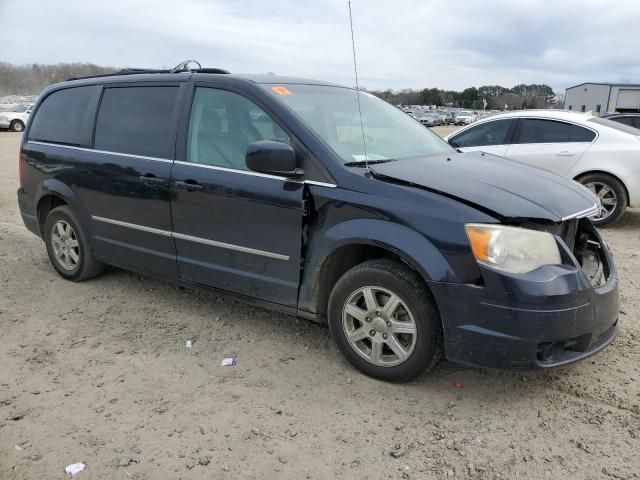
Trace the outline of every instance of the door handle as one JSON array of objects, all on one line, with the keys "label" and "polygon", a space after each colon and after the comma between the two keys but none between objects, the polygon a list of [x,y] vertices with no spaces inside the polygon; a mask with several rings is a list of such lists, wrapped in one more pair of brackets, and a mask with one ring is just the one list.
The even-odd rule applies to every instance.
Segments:
[{"label": "door handle", "polygon": [[573,152],[567,151],[564,151],[557,153],[556,156],[567,157],[571,157],[575,155]]},{"label": "door handle", "polygon": [[138,178],[141,180],[147,185],[157,184],[164,183],[165,179],[161,177],[158,177],[152,174],[148,173],[149,174],[142,175]]},{"label": "door handle", "polygon": [[189,180],[181,181],[176,181],[174,184],[176,188],[186,189],[188,191],[193,191],[202,189],[203,187],[202,185],[198,184],[198,182],[194,180],[188,179]]}]

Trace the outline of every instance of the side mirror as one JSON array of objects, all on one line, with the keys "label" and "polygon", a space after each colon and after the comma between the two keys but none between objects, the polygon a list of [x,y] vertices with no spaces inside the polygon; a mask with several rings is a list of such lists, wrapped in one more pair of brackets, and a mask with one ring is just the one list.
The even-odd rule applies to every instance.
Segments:
[{"label": "side mirror", "polygon": [[303,175],[304,170],[296,168],[296,157],[294,149],[287,143],[269,140],[263,140],[250,143],[247,148],[245,159],[246,165],[249,170],[261,173],[287,177],[291,178]]}]

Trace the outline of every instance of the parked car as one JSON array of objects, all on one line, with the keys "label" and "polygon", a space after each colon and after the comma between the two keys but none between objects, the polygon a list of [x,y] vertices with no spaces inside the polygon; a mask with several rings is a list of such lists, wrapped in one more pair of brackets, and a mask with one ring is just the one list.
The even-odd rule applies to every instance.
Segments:
[{"label": "parked car", "polygon": [[[598,212],[596,198],[583,186],[557,175],[480,153],[460,153],[390,104],[366,93],[326,83],[285,77],[232,75],[216,69],[198,69],[187,72],[125,73],[70,81],[48,87],[39,99],[20,146],[18,203],[26,227],[43,239],[53,267],[64,280],[83,281],[99,275],[105,264],[160,277],[189,287],[210,288],[265,307],[327,323],[340,350],[353,365],[370,376],[400,382],[434,367],[443,351],[449,360],[465,364],[518,369],[549,368],[580,360],[606,347],[617,336],[619,307],[617,274],[610,251],[587,217]],[[374,124],[353,125],[353,117],[360,112]]]},{"label": "parked car", "polygon": [[447,125],[449,120],[449,117],[446,111],[435,111],[434,114],[438,117],[439,123],[439,125]]},{"label": "parked car", "polygon": [[630,114],[612,113],[614,114],[607,114],[602,116],[601,118],[605,118],[637,129],[640,129],[640,113]]},{"label": "parked car", "polygon": [[32,104],[22,104],[11,108],[9,111],[0,111],[0,129],[8,129],[12,131],[19,132],[23,131],[27,122],[28,117],[32,109]]},{"label": "parked car", "polygon": [[415,118],[422,124],[429,127],[440,125],[440,120],[438,116],[433,113],[429,112],[417,112]]},{"label": "parked car", "polygon": [[592,220],[599,226],[615,223],[624,215],[626,208],[640,206],[640,131],[629,126],[583,113],[558,110],[527,110],[496,115],[449,135],[446,139],[451,145],[463,151],[480,151],[507,158],[536,167],[576,180],[584,185],[597,195],[602,204],[602,212]]},{"label": "parked car", "polygon": [[455,120],[455,125],[467,125],[475,121],[475,117],[471,111],[460,111],[456,113]]}]

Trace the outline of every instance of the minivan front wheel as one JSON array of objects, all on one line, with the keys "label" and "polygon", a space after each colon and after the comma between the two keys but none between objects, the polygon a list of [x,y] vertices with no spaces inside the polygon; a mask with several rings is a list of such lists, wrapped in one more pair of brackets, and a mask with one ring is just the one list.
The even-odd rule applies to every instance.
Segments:
[{"label": "minivan front wheel", "polygon": [[598,173],[592,173],[579,178],[578,181],[586,187],[599,198],[603,209],[599,215],[591,218],[592,222],[597,226],[604,226],[612,224],[618,221],[624,214],[628,205],[628,200],[625,187],[619,180],[610,175]]},{"label": "minivan front wheel", "polygon": [[48,255],[54,268],[63,278],[73,281],[83,281],[94,277],[101,273],[104,266],[93,257],[85,235],[73,211],[67,206],[60,206],[51,211],[45,220],[44,233],[45,241]]},{"label": "minivan front wheel", "polygon": [[435,366],[441,354],[442,335],[440,318],[431,294],[418,274],[399,262],[387,259],[366,261],[346,272],[336,284],[330,296],[328,312],[330,329],[340,350],[353,365],[367,375],[389,381],[406,381]]}]

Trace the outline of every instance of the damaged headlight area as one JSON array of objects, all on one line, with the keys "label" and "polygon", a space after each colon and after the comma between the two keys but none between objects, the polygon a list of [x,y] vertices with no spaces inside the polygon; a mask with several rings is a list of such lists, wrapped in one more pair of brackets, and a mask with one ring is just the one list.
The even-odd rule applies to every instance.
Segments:
[{"label": "damaged headlight area", "polygon": [[578,230],[575,240],[574,255],[591,284],[595,288],[602,286],[608,281],[610,274],[610,270],[605,258],[604,251],[604,246],[596,235],[592,227],[588,229],[580,227],[585,226],[581,224]]},{"label": "damaged headlight area", "polygon": [[527,273],[545,265],[561,264],[562,260],[556,240],[552,234],[545,232],[516,227],[488,224],[465,224],[466,230],[472,251],[478,263],[500,270],[512,273]]}]

